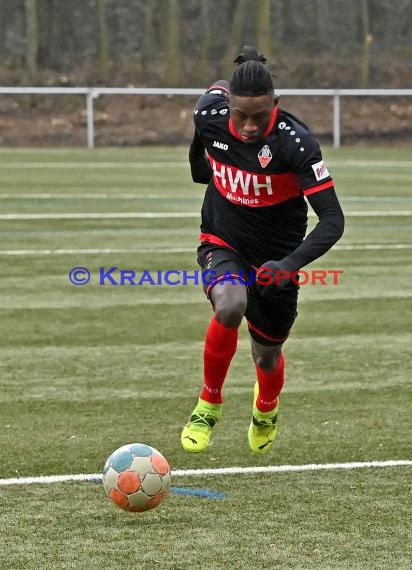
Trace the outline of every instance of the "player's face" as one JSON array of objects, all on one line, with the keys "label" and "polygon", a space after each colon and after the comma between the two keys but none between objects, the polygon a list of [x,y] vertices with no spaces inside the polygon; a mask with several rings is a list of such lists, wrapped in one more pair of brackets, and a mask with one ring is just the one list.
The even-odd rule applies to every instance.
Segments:
[{"label": "player's face", "polygon": [[252,96],[248,97],[229,94],[229,101],[230,115],[235,128],[245,143],[252,143],[258,140],[262,136],[269,124],[272,118],[272,114],[275,103],[273,95]]}]

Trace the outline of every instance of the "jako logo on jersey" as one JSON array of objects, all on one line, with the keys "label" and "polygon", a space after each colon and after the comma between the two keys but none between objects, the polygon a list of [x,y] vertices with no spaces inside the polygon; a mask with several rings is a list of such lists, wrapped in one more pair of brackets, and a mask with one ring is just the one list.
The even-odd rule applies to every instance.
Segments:
[{"label": "jako logo on jersey", "polygon": [[224,143],[216,141],[213,142],[213,147],[220,148],[218,149],[224,150],[228,150],[228,145]]},{"label": "jako logo on jersey", "polygon": [[319,181],[329,176],[329,173],[327,168],[323,160],[311,166],[314,172],[317,181]]},{"label": "jako logo on jersey", "polygon": [[260,151],[258,154],[258,157],[261,167],[264,168],[269,164],[272,159],[272,155],[270,149],[268,145],[265,145]]}]

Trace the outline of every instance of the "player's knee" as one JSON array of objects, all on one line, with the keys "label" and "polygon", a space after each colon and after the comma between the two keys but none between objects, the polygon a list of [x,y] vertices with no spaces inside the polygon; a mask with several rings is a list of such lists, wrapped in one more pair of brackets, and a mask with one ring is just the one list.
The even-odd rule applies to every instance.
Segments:
[{"label": "player's knee", "polygon": [[247,308],[247,290],[242,284],[234,285],[229,283],[225,283],[221,285],[223,286],[217,285],[213,288],[211,296],[217,320],[226,327],[239,327]]},{"label": "player's knee", "polygon": [[280,346],[279,349],[275,348],[270,353],[262,354],[258,354],[254,353],[254,360],[258,367],[262,370],[266,372],[271,372],[277,365],[279,361],[281,350]]},{"label": "player's knee", "polygon": [[217,320],[222,324],[227,327],[239,327],[240,325],[246,310],[246,303],[244,303],[240,300],[231,302],[224,304],[219,307],[215,309],[215,315]]},{"label": "player's knee", "polygon": [[239,327],[247,308],[247,296],[234,296],[219,299],[219,300],[215,305],[215,316],[218,321],[225,326],[230,327]]}]

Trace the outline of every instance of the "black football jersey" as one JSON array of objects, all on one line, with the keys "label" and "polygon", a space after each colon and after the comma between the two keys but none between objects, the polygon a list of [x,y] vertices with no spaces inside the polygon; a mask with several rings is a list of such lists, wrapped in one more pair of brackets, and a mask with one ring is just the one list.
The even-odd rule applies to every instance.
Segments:
[{"label": "black football jersey", "polygon": [[304,197],[334,186],[333,181],[323,160],[319,144],[306,125],[291,114],[277,107],[274,108],[271,121],[262,137],[257,142],[247,143],[242,141],[231,120],[227,98],[227,83],[221,81],[214,85],[198,100],[194,113],[194,121],[197,132],[205,148],[212,172],[212,177],[207,188],[202,208],[201,240],[234,248],[251,266],[258,266],[270,259],[281,259],[295,250],[304,239],[307,226],[307,205]]}]

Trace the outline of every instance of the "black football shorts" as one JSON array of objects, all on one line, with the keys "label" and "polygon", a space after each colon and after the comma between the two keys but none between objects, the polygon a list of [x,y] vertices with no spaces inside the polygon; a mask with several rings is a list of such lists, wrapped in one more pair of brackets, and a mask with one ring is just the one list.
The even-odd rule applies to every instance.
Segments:
[{"label": "black football shorts", "polygon": [[254,340],[262,345],[273,346],[283,343],[287,338],[297,315],[297,302],[299,286],[292,283],[265,299],[256,291],[255,278],[255,272],[241,257],[236,251],[210,243],[204,242],[198,247],[198,263],[201,268],[204,291],[209,299],[212,288],[224,281],[230,281],[235,286],[242,286],[236,281],[240,278],[248,289],[248,303],[245,315],[248,325],[249,333]]}]

